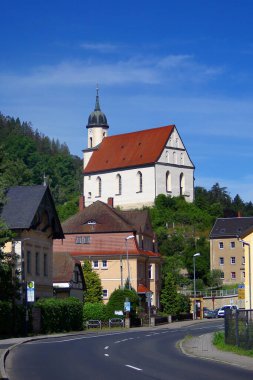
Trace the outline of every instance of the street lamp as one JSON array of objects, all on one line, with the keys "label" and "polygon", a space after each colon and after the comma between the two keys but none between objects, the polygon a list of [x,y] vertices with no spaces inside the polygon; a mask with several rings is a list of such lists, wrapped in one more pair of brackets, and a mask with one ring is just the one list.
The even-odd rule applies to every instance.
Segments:
[{"label": "street lamp", "polygon": [[196,283],[195,268],[195,263],[196,257],[200,256],[200,253],[197,253],[193,255],[193,260],[194,276],[194,303],[193,316],[193,320],[197,319],[196,318]]},{"label": "street lamp", "polygon": [[246,245],[248,246],[249,262],[249,308],[251,311],[251,250],[250,243],[249,243],[242,239],[238,238],[239,242],[243,243],[243,246]]},{"label": "street lamp", "polygon": [[129,235],[129,236],[125,238],[126,252],[127,259],[127,263],[128,277],[127,276],[128,282],[128,288],[131,289],[130,271],[129,262],[128,247],[128,241],[129,239],[133,239],[136,237],[133,235]]}]

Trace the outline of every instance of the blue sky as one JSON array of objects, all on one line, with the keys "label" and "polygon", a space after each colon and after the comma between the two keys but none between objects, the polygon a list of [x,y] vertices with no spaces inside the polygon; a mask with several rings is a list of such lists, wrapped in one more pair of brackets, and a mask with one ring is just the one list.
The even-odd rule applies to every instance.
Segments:
[{"label": "blue sky", "polygon": [[144,0],[108,0],[104,1],[76,0],[1,0],[0,112],[32,123],[33,128],[50,137],[67,143],[72,154],[82,156],[82,151],[86,146],[86,125],[89,114],[95,107],[96,83],[99,83],[101,109],[107,116],[110,135],[157,127],[170,124],[175,124],[196,167],[195,184],[209,189],[216,182],[227,188],[232,197],[238,193],[244,201],[253,201],[252,141],[253,101],[253,1],[249,0]]}]

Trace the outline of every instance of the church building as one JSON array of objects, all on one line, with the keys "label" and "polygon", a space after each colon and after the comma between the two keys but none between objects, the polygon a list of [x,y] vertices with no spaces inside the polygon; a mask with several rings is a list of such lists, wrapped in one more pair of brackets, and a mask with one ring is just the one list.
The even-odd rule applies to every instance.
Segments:
[{"label": "church building", "polygon": [[144,206],[152,206],[156,197],[160,194],[171,196],[183,196],[187,201],[192,202],[194,197],[194,166],[191,160],[175,125],[169,125],[157,128],[122,134],[112,136],[108,136],[109,126],[105,115],[100,108],[98,90],[97,91],[95,108],[88,118],[87,131],[88,147],[83,151],[84,155],[83,165],[84,185],[83,193],[86,207],[98,200],[106,203],[109,198],[113,199],[114,206],[124,209],[142,208]]}]

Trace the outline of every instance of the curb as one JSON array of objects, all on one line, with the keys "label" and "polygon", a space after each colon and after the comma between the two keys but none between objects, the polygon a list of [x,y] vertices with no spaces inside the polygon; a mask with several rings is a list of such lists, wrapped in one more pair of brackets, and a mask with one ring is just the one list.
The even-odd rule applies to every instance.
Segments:
[{"label": "curb", "polygon": [[[184,339],[180,340],[177,344],[183,354],[189,357],[196,358],[204,360],[208,360],[223,364],[234,366],[236,367],[245,369],[249,371],[253,371],[253,368],[250,368],[242,363],[236,363],[232,361],[227,361],[229,360],[222,359],[215,357],[211,357],[203,355],[191,353],[190,354],[187,350],[183,345],[187,338],[185,337]],[[224,351],[220,351],[221,354]],[[192,339],[194,338],[190,338],[190,340]],[[206,335],[208,334],[203,334]]]}]

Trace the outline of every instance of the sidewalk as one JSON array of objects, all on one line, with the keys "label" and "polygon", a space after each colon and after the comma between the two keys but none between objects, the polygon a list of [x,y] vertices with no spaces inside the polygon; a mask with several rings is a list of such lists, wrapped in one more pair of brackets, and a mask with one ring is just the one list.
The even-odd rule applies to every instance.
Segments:
[{"label": "sidewalk", "polygon": [[183,353],[189,356],[196,357],[209,360],[213,360],[219,362],[231,365],[236,366],[250,370],[253,370],[253,358],[232,353],[218,350],[212,343],[213,332],[208,334],[204,334],[200,336],[194,337],[187,337],[180,342],[180,348]]},{"label": "sidewalk", "polygon": [[[212,334],[205,334],[197,337],[186,338],[180,341],[180,349],[185,355],[222,362],[228,364],[237,366],[251,370],[253,370],[253,358],[242,356],[236,354],[220,351],[215,348],[212,343]],[[91,330],[82,331],[73,333],[64,333],[45,335],[41,335],[29,337],[14,338],[4,339],[0,340],[0,380],[8,380],[5,370],[4,363],[5,365],[5,359],[8,354],[8,352],[16,346],[25,342],[41,339],[45,339],[55,337],[82,335],[93,332]],[[191,325],[203,322],[208,322],[205,320],[197,320],[195,321],[189,320],[187,321],[174,322],[169,324],[161,325],[154,327],[147,327],[133,328],[134,331],[156,330],[165,328],[172,329],[183,327],[191,326]],[[96,330],[96,333],[107,333],[111,330],[106,331],[104,330]],[[113,328],[114,332],[123,330],[121,329],[117,329]]]}]

